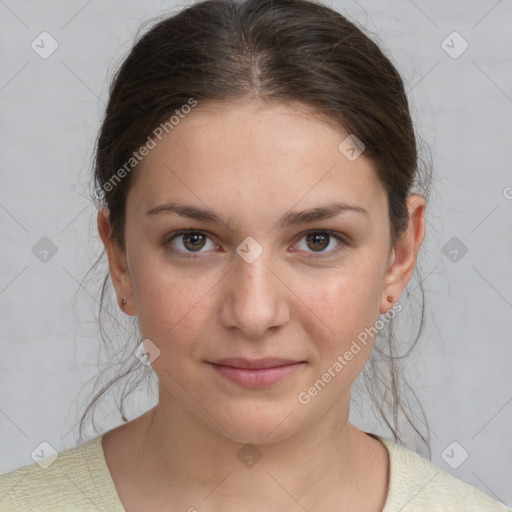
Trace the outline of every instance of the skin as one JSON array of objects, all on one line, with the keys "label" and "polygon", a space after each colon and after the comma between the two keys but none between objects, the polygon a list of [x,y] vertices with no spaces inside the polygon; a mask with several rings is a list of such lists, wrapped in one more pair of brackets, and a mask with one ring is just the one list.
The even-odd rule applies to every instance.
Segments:
[{"label": "skin", "polygon": [[[386,193],[364,154],[351,162],[337,148],[347,134],[299,104],[272,105],[249,101],[198,105],[146,157],[135,172],[127,200],[125,253],[111,239],[107,208],[98,213],[98,229],[107,250],[112,280],[124,313],[138,316],[142,338],[149,339],[161,352],[151,364],[159,379],[159,404],[140,417],[103,435],[105,458],[126,511],[143,509],[217,511],[382,510],[389,485],[388,452],[382,443],[349,424],[350,389],[372,350],[373,339],[305,406],[297,400],[350,346],[354,339],[393,306],[386,297],[399,298],[411,276],[424,235],[425,198],[415,194],[406,198],[410,216],[407,232],[392,246]],[[266,389],[247,389],[227,381],[206,362],[229,357],[279,357],[304,362],[298,370]],[[343,202],[363,208],[367,213],[348,210],[332,218],[282,227],[277,222],[286,213],[320,207],[332,202]],[[146,215],[147,210],[171,201],[214,210],[223,221],[217,224],[174,214]],[[262,247],[262,254],[249,264],[235,250],[249,235]],[[236,453],[247,443],[257,446],[262,458],[250,469],[239,461]],[[331,237],[324,244],[306,239],[307,233],[328,230],[345,236],[346,244]],[[185,229],[198,230],[208,236],[191,243],[182,236],[171,240],[174,231]],[[198,258],[184,258],[187,251]]]}]

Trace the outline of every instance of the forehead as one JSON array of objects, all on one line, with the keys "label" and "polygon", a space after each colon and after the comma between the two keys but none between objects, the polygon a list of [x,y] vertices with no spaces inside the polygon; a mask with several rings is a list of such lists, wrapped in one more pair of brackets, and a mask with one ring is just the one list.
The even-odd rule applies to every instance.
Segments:
[{"label": "forehead", "polygon": [[177,198],[209,206],[218,205],[217,209],[239,208],[254,212],[278,208],[284,210],[299,202],[304,207],[314,205],[317,201],[340,200],[358,204],[365,208],[385,207],[385,192],[376,177],[370,162],[362,155],[354,160],[349,159],[344,151],[340,151],[340,144],[349,136],[348,132],[319,117],[312,108],[302,104],[262,104],[255,101],[198,105],[158,141],[136,170],[128,196],[128,206],[141,211]]}]

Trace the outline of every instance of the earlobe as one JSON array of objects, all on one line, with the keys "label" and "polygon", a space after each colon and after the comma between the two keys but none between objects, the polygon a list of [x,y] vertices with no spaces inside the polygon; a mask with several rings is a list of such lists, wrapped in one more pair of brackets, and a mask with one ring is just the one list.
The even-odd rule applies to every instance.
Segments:
[{"label": "earlobe", "polygon": [[396,253],[395,248],[392,248],[388,263],[384,285],[381,295],[380,304],[380,308],[379,313],[384,314],[392,308],[394,302],[398,300],[398,296],[393,295],[395,288],[392,286],[396,278],[395,269],[395,265]]},{"label": "earlobe", "polygon": [[107,253],[109,262],[109,270],[111,278],[118,300],[121,309],[128,315],[135,315],[134,301],[128,301],[132,294],[132,290],[131,281],[126,262],[126,258],[124,253],[116,242],[112,240],[111,235],[112,231],[109,216],[109,208],[102,208],[98,214],[97,224],[99,233]]},{"label": "earlobe", "polygon": [[[383,314],[390,310],[390,304],[397,302],[411,277],[415,266],[419,249],[423,241],[425,233],[425,223],[424,219],[425,209],[425,199],[416,193],[406,198],[409,215],[407,228],[404,234],[396,243],[391,253],[390,259],[391,263],[387,271],[381,296],[380,313]],[[388,298],[392,298],[391,302]]]}]

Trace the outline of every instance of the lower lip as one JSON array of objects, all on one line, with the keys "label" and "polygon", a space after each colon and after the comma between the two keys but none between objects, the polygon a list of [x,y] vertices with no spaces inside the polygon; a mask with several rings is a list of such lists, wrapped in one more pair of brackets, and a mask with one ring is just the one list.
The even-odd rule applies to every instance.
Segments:
[{"label": "lower lip", "polygon": [[245,368],[239,368],[209,363],[213,368],[227,379],[244,387],[251,388],[263,388],[275,384],[299,369],[304,363],[298,363],[268,368],[249,369]]}]

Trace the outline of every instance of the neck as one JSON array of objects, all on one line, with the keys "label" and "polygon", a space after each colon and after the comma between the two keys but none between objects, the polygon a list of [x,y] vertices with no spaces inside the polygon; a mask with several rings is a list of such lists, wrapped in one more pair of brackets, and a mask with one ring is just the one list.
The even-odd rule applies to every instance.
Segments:
[{"label": "neck", "polygon": [[[295,501],[308,510],[317,509],[319,503],[327,505],[331,499],[333,509],[344,510],[339,506],[344,502],[348,505],[354,503],[355,491],[361,491],[361,481],[367,481],[368,472],[374,473],[377,458],[376,441],[354,427],[348,421],[350,395],[346,396],[339,406],[306,428],[278,441],[261,444],[237,442],[214,430],[187,412],[166,389],[161,386],[159,404],[146,415],[147,420],[142,429],[141,456],[153,489],[165,489],[168,495],[180,498],[185,506],[196,503],[199,511],[218,510],[230,510],[229,503],[234,511],[239,507],[249,510],[244,504],[257,504],[256,509],[277,510],[278,506],[289,508]],[[197,496],[208,497],[199,507]],[[387,491],[387,480],[383,490]]]}]

